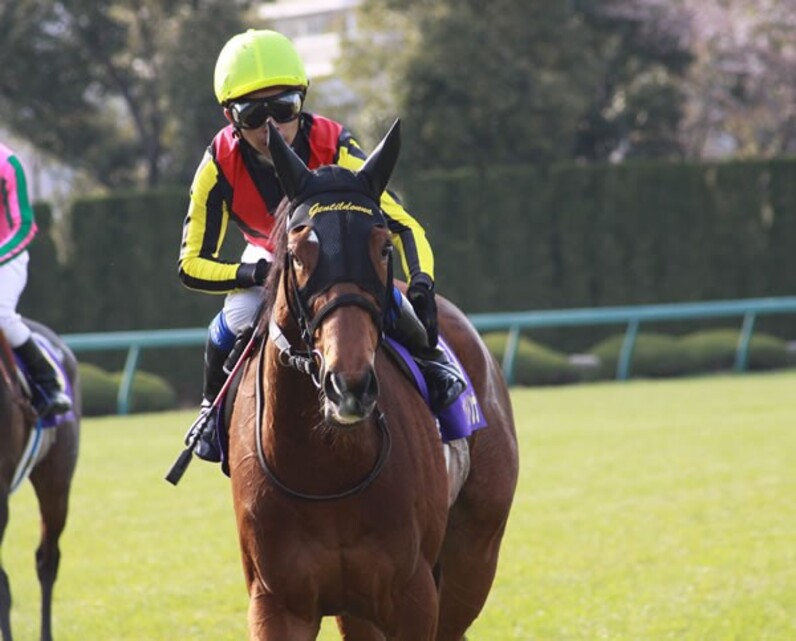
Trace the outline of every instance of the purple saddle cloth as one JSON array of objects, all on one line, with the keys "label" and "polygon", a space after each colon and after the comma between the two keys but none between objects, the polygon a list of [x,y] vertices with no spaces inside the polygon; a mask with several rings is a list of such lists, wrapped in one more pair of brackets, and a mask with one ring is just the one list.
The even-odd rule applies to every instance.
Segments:
[{"label": "purple saddle cloth", "polygon": [[[446,442],[466,437],[476,430],[486,426],[485,419],[471,382],[459,359],[442,337],[439,337],[439,345],[446,353],[451,362],[455,364],[466,383],[466,387],[463,393],[450,405],[439,413],[437,417],[439,422],[442,441]],[[388,336],[384,339],[390,345],[388,350],[401,360],[406,369],[411,373],[414,382],[425,402],[429,403],[428,389],[424,378],[418,366],[406,348]]]},{"label": "purple saddle cloth", "polygon": [[[71,400],[74,407],[75,403],[74,391],[69,377],[64,366],[64,356],[62,351],[51,343],[46,337],[34,332],[32,336],[53,366],[64,390]],[[75,419],[75,413],[71,410],[66,413],[47,417],[38,421],[39,425],[44,428],[55,427],[67,421]],[[31,390],[34,388],[35,384],[31,379],[27,365],[14,353],[17,367],[24,375]]]},{"label": "purple saddle cloth", "polygon": [[[437,416],[442,441],[446,442],[469,436],[473,432],[487,425],[486,421],[468,375],[462,366],[457,356],[441,336],[438,344],[444,349],[452,363],[454,363],[466,382],[466,389],[455,401]],[[426,403],[429,403],[428,389],[425,380],[416,363],[406,348],[390,337],[386,337],[388,353],[400,360],[404,370],[409,372],[418,390]],[[222,400],[216,411],[216,437],[222,456],[222,469],[228,476],[228,431],[223,427],[226,413],[224,408],[227,402],[233,400],[238,386],[234,386]]]}]

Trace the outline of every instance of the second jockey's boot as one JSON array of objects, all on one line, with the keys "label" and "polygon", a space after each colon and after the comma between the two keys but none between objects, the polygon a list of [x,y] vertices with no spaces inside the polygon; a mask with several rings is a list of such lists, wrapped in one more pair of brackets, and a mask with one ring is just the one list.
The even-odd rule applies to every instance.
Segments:
[{"label": "second jockey's boot", "polygon": [[66,413],[72,409],[72,401],[66,393],[56,372],[53,365],[35,341],[32,335],[21,345],[13,349],[24,362],[28,368],[33,386],[33,403],[39,415],[43,418]]},{"label": "second jockey's boot", "polygon": [[211,410],[211,406],[225,382],[228,374],[223,368],[229,352],[216,344],[209,338],[205,346],[203,397],[200,412],[200,418],[197,425],[199,432],[199,437],[194,451],[199,458],[212,462],[221,462],[221,456],[216,433],[216,412]]},{"label": "second jockey's boot", "polygon": [[446,353],[440,346],[429,348],[427,333],[405,296],[401,296],[401,308],[397,318],[388,332],[391,336],[408,349],[425,379],[429,395],[429,406],[436,415],[456,400],[466,388],[466,384],[455,365],[451,362]]}]

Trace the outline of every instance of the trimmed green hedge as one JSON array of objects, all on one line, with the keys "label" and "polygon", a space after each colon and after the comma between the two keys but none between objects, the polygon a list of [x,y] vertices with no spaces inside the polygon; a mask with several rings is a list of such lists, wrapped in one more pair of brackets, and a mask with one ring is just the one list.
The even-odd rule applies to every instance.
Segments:
[{"label": "trimmed green hedge", "polygon": [[[693,358],[677,338],[657,333],[638,333],[630,366],[630,375],[655,378],[681,376],[696,371]],[[615,378],[620,351],[624,340],[624,333],[607,338],[591,348],[588,352],[598,357],[600,361],[599,372],[602,378]]]},{"label": "trimmed green hedge", "polygon": [[112,380],[109,374],[99,367],[90,363],[80,362],[78,367],[81,384],[83,416],[97,416],[115,414],[117,410],[117,398],[118,384]]},{"label": "trimmed green hedge", "polygon": [[[115,414],[117,410],[117,396],[123,372],[109,373],[95,365],[81,362],[79,368],[81,383],[83,412],[84,416],[97,416]],[[173,387],[162,377],[143,371],[137,371],[134,378],[129,411],[133,413],[154,412],[174,409],[177,405],[177,396]]]},{"label": "trimmed green hedge", "polygon": [[[656,378],[685,376],[733,369],[739,333],[733,329],[715,329],[695,332],[682,337],[651,332],[641,333],[637,336],[630,368],[630,376]],[[623,333],[614,335],[594,345],[587,353],[598,358],[599,363],[595,369],[573,365],[568,356],[521,336],[515,361],[514,380],[515,385],[554,385],[593,380],[612,380],[616,378],[618,358],[625,337]],[[750,342],[748,370],[769,370],[796,365],[794,358],[788,351],[786,341],[767,334],[756,333]],[[491,332],[482,337],[489,351],[502,363],[508,334],[500,332]]]},{"label": "trimmed green hedge", "polygon": [[[175,390],[163,377],[143,371],[137,371],[133,380],[133,384],[129,410],[136,413],[145,412],[154,412],[174,409],[177,405],[177,396]],[[121,384],[123,372],[115,372],[110,375],[117,387]]]},{"label": "trimmed green hedge", "polygon": [[[571,365],[565,355],[531,340],[526,337],[521,337],[519,343],[514,366],[514,384],[531,386],[554,385],[577,382],[581,379],[578,369]],[[482,337],[489,350],[500,363],[504,357],[507,334],[503,333],[488,333]]]},{"label": "trimmed green hedge", "polygon": [[[437,290],[469,313],[572,308],[792,295],[796,284],[796,158],[713,163],[645,162],[582,165],[569,163],[552,166],[484,166],[406,176],[403,194],[410,210],[425,227],[435,251]],[[224,302],[222,297],[187,291],[178,281],[176,264],[189,196],[186,184],[173,188],[77,199],[66,214],[52,219],[48,206],[38,205],[36,212],[43,231],[31,247],[30,279],[20,304],[20,312],[52,327],[58,333],[90,332],[206,326]],[[201,388],[202,349],[169,349],[166,358],[160,351],[144,350],[142,368],[167,378],[184,400],[196,399]],[[612,330],[606,327],[566,327],[533,333],[537,339],[565,353],[582,352]],[[796,314],[760,318],[757,328],[787,339],[796,338]],[[95,352],[84,358],[109,371],[119,368],[119,353]],[[243,247],[240,233],[231,225],[221,255],[234,259]],[[714,318],[692,324],[694,330],[716,327]],[[648,375],[673,375],[677,373],[655,368]],[[658,331],[680,332],[680,328],[657,327]],[[53,238],[62,240],[57,254]]]},{"label": "trimmed green hedge", "polygon": [[[708,163],[634,161],[615,165],[605,164],[468,168],[453,172],[429,173],[407,179],[405,199],[411,212],[424,224],[434,249],[438,291],[470,313],[554,309],[733,299],[791,295],[796,288],[796,158]],[[551,329],[544,342],[568,353],[584,351],[602,332],[601,327]],[[765,331],[786,338],[796,338],[796,315],[760,319]],[[714,318],[693,324],[693,330],[715,327]]]},{"label": "trimmed green hedge", "polygon": [[[681,338],[679,343],[692,355],[697,371],[713,371],[728,370],[734,367],[739,335],[738,330],[726,329],[716,329],[695,332]],[[776,337],[764,334],[754,334],[750,342],[748,358],[748,368],[752,370],[766,370],[787,367],[792,364],[788,354],[786,341]]]}]

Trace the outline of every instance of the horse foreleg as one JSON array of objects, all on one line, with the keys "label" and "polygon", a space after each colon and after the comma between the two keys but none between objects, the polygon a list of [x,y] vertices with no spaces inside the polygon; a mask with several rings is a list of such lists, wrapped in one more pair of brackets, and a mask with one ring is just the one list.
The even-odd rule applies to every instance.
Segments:
[{"label": "horse foreleg", "polygon": [[60,552],[57,539],[48,541],[45,533],[36,552],[36,567],[41,589],[41,641],[52,641],[52,603],[53,589],[57,574],[60,558]]},{"label": "horse foreleg", "polygon": [[60,557],[59,540],[65,526],[68,504],[68,484],[54,487],[53,485],[31,477],[39,500],[41,519],[41,536],[39,545],[36,551],[36,568],[41,590],[41,641],[52,641],[52,606],[53,590],[59,567]]},{"label": "horse foreleg", "polygon": [[463,641],[465,632],[479,615],[488,597],[496,572],[500,544],[506,521],[486,531],[466,519],[461,519],[455,511],[450,516],[448,531],[440,559],[442,568],[441,577],[440,610],[439,628],[436,641]]},{"label": "horse foreleg", "polygon": [[7,575],[0,564],[0,632],[3,641],[11,641],[12,639],[10,624],[10,619],[11,597],[10,588]]},{"label": "horse foreleg", "polygon": [[405,587],[401,599],[398,603],[397,615],[398,629],[396,633],[387,638],[393,641],[434,641],[436,634],[438,619],[438,592],[431,567],[421,565]]},{"label": "horse foreleg", "polygon": [[2,543],[6,526],[8,521],[8,508],[7,495],[0,496],[0,631],[3,641],[11,641],[12,638],[10,624],[11,594],[7,575],[2,566]]},{"label": "horse foreleg", "polygon": [[317,638],[320,628],[320,617],[308,620],[300,617],[289,611],[269,594],[257,591],[250,591],[250,597],[248,617],[250,641],[313,641]]},{"label": "horse foreleg", "polygon": [[362,619],[351,616],[339,616],[337,619],[337,625],[342,637],[343,641],[385,641],[386,637],[372,624]]}]

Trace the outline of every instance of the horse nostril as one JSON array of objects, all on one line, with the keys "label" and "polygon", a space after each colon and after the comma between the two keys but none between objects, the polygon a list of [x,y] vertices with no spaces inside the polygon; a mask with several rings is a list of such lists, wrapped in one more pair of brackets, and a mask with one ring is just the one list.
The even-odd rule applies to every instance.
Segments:
[{"label": "horse nostril", "polygon": [[324,376],[323,387],[326,398],[330,401],[335,403],[339,403],[346,392],[347,388],[345,381],[341,376],[331,371],[327,371]]},{"label": "horse nostril", "polygon": [[368,368],[356,381],[352,381],[338,373],[327,371],[323,380],[323,387],[327,400],[339,404],[345,400],[356,401],[366,405],[375,402],[378,395],[378,383],[375,373],[372,368]]},{"label": "horse nostril", "polygon": [[364,377],[363,386],[363,390],[361,398],[362,402],[366,404],[375,402],[378,396],[379,391],[378,380],[373,369],[371,367]]}]

